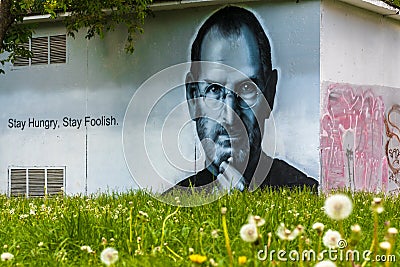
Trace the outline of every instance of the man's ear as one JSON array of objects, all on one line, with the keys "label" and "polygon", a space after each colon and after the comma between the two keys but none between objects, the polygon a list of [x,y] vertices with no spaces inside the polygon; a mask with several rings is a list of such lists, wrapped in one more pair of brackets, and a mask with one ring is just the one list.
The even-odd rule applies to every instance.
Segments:
[{"label": "man's ear", "polygon": [[186,76],[185,82],[186,92],[186,96],[189,112],[191,117],[194,121],[198,118],[199,112],[198,100],[197,97],[199,97],[198,91],[198,87],[197,82],[194,81],[193,74],[189,71]]},{"label": "man's ear", "polygon": [[276,68],[269,73],[270,76],[268,82],[265,87],[264,95],[269,105],[271,111],[273,110],[275,97],[276,93],[276,89],[278,77],[278,74]]}]

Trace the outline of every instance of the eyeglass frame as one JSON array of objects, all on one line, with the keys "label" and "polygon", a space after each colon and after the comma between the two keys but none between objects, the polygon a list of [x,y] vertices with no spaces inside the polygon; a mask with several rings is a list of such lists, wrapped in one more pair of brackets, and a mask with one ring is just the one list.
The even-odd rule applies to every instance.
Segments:
[{"label": "eyeglass frame", "polygon": [[[257,84],[256,82],[249,78],[237,84],[241,85],[247,81],[250,81],[255,85],[257,90],[256,97],[257,97],[255,102],[251,105],[247,105],[247,102],[236,92],[233,90],[229,89],[225,86],[221,84],[216,82],[199,81],[195,82],[198,84],[201,83],[205,83],[210,85],[207,85],[205,91],[212,85],[217,85],[224,89],[223,99],[226,99],[227,95],[230,94],[234,95],[236,99],[237,99],[246,103],[246,106],[244,107],[240,104],[238,105],[240,108],[245,110],[250,109],[257,105],[259,101],[260,94],[263,94],[260,88]],[[216,108],[210,107],[205,101],[206,97],[205,92],[200,92],[200,96],[201,96],[205,104],[208,107],[214,110],[219,110],[223,108],[224,104],[222,100],[213,99],[214,101],[218,101],[222,103],[220,107]],[[268,85],[271,78],[270,74],[265,84]]]}]

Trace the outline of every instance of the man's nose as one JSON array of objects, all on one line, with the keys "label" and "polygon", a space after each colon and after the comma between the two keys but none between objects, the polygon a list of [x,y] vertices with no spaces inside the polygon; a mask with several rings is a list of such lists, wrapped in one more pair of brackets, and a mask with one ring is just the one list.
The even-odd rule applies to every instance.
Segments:
[{"label": "man's nose", "polygon": [[224,114],[223,121],[228,125],[232,125],[234,124],[236,119],[239,115],[237,112],[237,99],[236,95],[232,91],[228,91],[225,97]]}]

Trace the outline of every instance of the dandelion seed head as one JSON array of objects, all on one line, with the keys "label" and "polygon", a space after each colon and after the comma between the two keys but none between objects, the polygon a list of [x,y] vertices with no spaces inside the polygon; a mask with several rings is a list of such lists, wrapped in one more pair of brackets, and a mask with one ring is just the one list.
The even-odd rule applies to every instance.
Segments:
[{"label": "dandelion seed head", "polygon": [[361,231],[361,227],[357,224],[351,226],[351,231],[355,233],[360,233]]},{"label": "dandelion seed head", "polygon": [[325,227],[323,223],[317,222],[312,225],[312,229],[316,230],[318,233],[322,233],[324,229],[324,227]]},{"label": "dandelion seed head", "polygon": [[265,223],[265,219],[264,219],[257,215],[253,216],[254,215],[250,215],[248,219],[248,223],[253,224],[254,224],[258,227],[260,227],[264,225]]},{"label": "dandelion seed head", "polygon": [[84,245],[83,247],[82,245],[80,249],[83,251],[86,251],[88,253],[93,253],[93,251],[90,246]]},{"label": "dandelion seed head", "polygon": [[5,253],[2,253],[0,257],[1,259],[1,261],[9,261],[13,259],[14,257],[14,255],[8,252],[3,252]]},{"label": "dandelion seed head", "polygon": [[117,262],[118,258],[118,251],[111,247],[106,247],[101,253],[100,258],[102,262],[108,266]]},{"label": "dandelion seed head", "polygon": [[211,234],[212,238],[218,238],[219,237],[218,232],[218,231],[219,230],[215,229],[211,231]]},{"label": "dandelion seed head", "polygon": [[219,265],[218,264],[213,258],[210,258],[209,261],[211,266],[215,267]]},{"label": "dandelion seed head", "polygon": [[285,240],[289,241],[293,240],[297,237],[300,232],[296,227],[293,231],[292,231],[286,228],[284,224],[282,223],[281,223],[277,230],[277,234],[278,236],[281,240]]},{"label": "dandelion seed head", "polygon": [[379,243],[380,248],[384,250],[389,250],[391,249],[391,245],[390,242],[386,241],[382,241],[384,242]]},{"label": "dandelion seed head", "polygon": [[243,241],[251,243],[255,242],[258,238],[258,234],[256,225],[254,224],[246,224],[242,226],[240,230],[240,237],[241,237]]},{"label": "dandelion seed head", "polygon": [[338,243],[342,238],[339,232],[329,229],[325,234],[323,237],[323,244],[328,248],[334,249],[338,247]]},{"label": "dandelion seed head", "polygon": [[388,234],[393,235],[394,235],[398,234],[398,230],[396,228],[392,227],[387,229],[388,233]]},{"label": "dandelion seed head", "polygon": [[325,200],[325,203],[324,208],[325,212],[331,219],[336,220],[342,220],[346,218],[351,214],[352,210],[352,202],[350,198],[346,195],[342,194],[337,194],[329,197]]},{"label": "dandelion seed head", "polygon": [[336,267],[336,264],[331,261],[327,260],[319,262],[313,267]]},{"label": "dandelion seed head", "polygon": [[189,254],[193,254],[194,253],[194,249],[191,247],[189,247],[188,250]]},{"label": "dandelion seed head", "polygon": [[221,214],[224,215],[227,213],[227,208],[226,207],[222,207],[221,210]]}]

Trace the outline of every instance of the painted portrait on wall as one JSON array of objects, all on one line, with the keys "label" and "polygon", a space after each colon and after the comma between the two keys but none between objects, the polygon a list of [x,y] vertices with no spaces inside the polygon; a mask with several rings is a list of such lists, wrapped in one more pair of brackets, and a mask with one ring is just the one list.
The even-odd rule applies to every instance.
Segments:
[{"label": "painted portrait on wall", "polygon": [[[278,104],[276,100],[279,72],[273,65],[271,43],[262,25],[253,12],[245,8],[234,6],[227,6],[216,10],[201,24],[190,45],[190,62],[171,67],[155,75],[143,84],[136,93],[128,108],[125,119],[125,124],[145,125],[142,138],[148,140],[148,145],[155,140],[148,138],[151,128],[161,128],[157,135],[165,137],[160,153],[152,153],[151,145],[142,149],[150,159],[152,168],[157,169],[160,160],[150,154],[166,154],[167,162],[186,172],[173,180],[159,167],[151,177],[160,176],[169,183],[164,183],[167,193],[178,190],[215,192],[219,190],[228,191],[232,189],[247,190],[269,187],[308,187],[317,190],[318,184],[317,177],[311,177],[284,160],[274,158],[275,142],[275,127],[271,112]],[[185,137],[184,143],[188,143],[195,149],[189,150],[192,154],[186,168],[181,164],[173,165],[179,160],[172,162],[173,156],[168,157],[169,151],[177,148],[169,145],[178,136],[183,140],[182,133],[189,124],[194,128],[188,131],[191,135]],[[124,143],[128,166],[130,160],[133,164],[130,169],[134,177],[144,177],[146,173],[137,171],[134,165],[135,157],[129,151],[129,139],[124,137]],[[165,87],[151,98],[157,98],[156,104],[143,103],[143,98],[151,89],[159,86]],[[144,122],[139,122],[133,111],[138,105],[147,106],[148,113]],[[166,112],[169,101],[179,96],[185,99]],[[144,186],[152,183],[146,179],[139,179],[138,184]],[[124,135],[130,136],[134,132],[139,132],[140,127],[129,132],[124,128]],[[168,128],[181,129],[175,133],[167,134]],[[165,114],[164,119],[159,119],[161,113]],[[183,154],[185,149],[178,145]],[[183,155],[180,160],[188,161]]]}]

